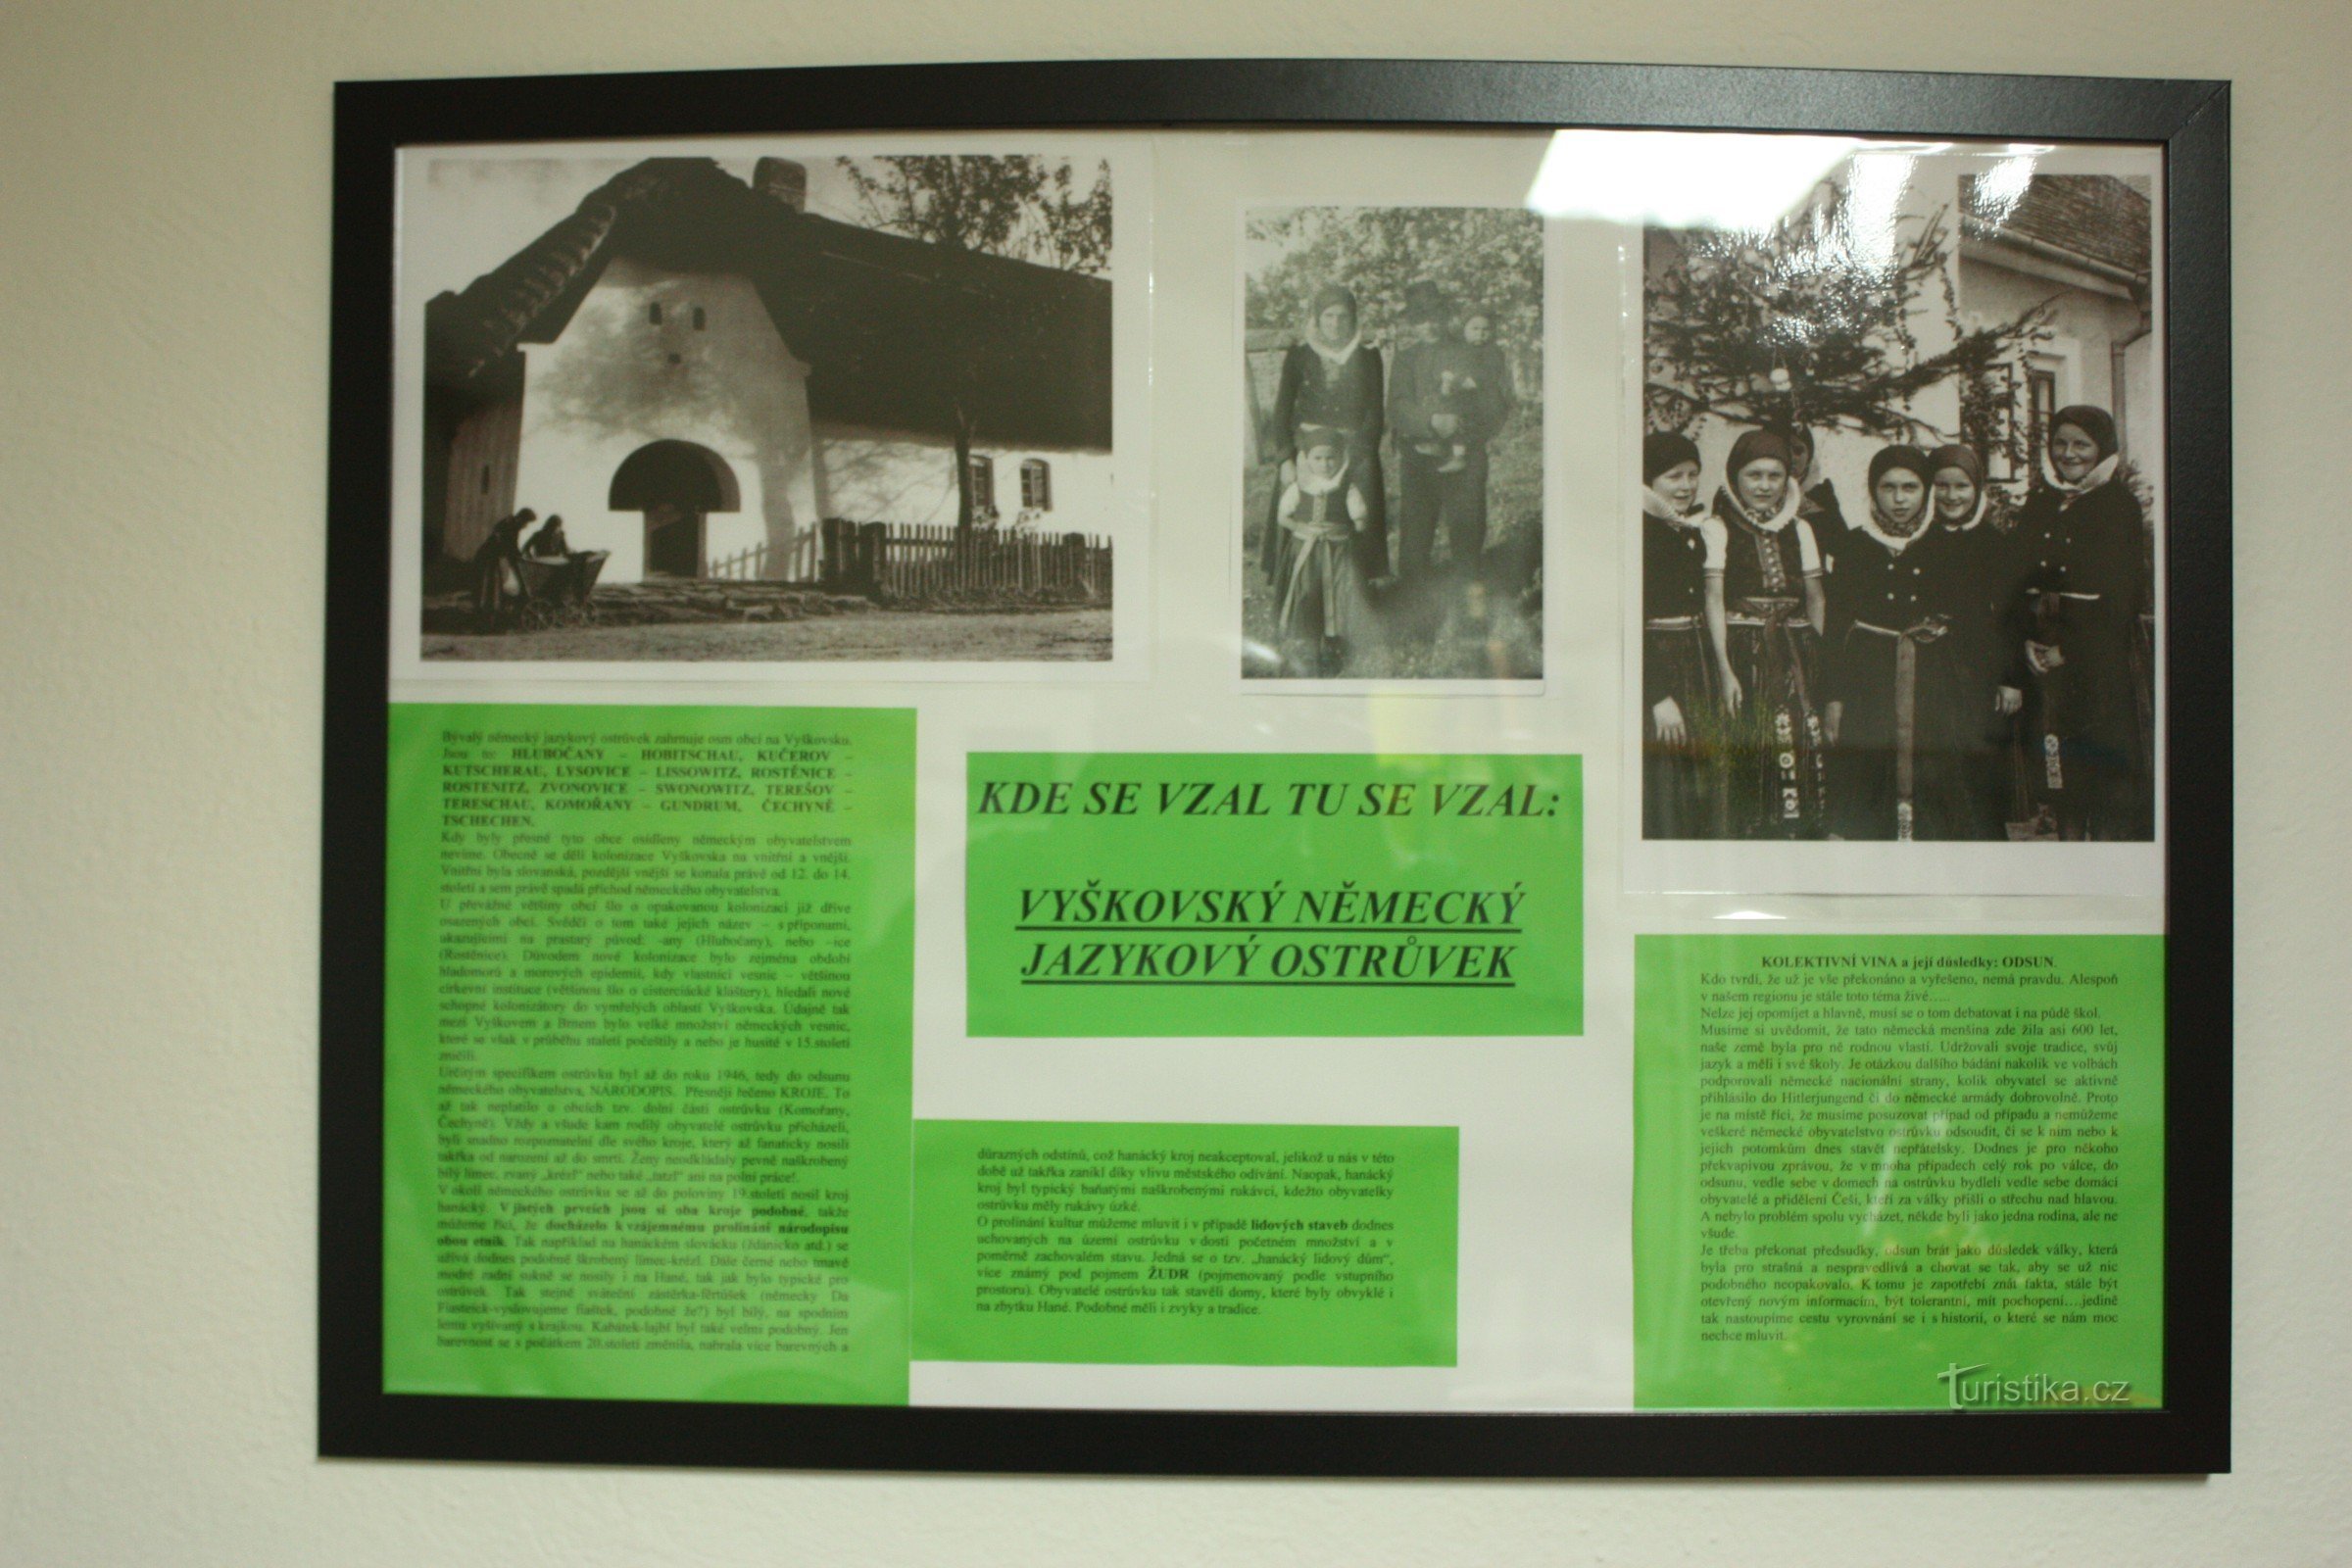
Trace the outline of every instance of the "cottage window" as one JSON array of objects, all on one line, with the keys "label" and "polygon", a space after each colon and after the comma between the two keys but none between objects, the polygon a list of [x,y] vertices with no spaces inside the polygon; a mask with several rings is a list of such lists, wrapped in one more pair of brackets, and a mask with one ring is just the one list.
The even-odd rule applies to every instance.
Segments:
[{"label": "cottage window", "polygon": [[2028,472],[2039,475],[2040,458],[2045,451],[2052,420],[2058,405],[2057,377],[2055,369],[2033,367],[2028,371],[2031,467]]},{"label": "cottage window", "polygon": [[993,457],[975,453],[969,460],[969,486],[973,514],[994,513],[996,505]]},{"label": "cottage window", "polygon": [[649,305],[648,312],[649,324],[660,325],[662,321],[662,305],[659,302],[654,302]]},{"label": "cottage window", "polygon": [[706,328],[707,320],[706,312],[703,307],[698,306],[693,309],[692,316],[692,325],[697,330],[702,330]]},{"label": "cottage window", "polygon": [[1052,511],[1051,466],[1044,460],[1031,459],[1023,462],[1021,468],[1022,509],[1041,513]]}]

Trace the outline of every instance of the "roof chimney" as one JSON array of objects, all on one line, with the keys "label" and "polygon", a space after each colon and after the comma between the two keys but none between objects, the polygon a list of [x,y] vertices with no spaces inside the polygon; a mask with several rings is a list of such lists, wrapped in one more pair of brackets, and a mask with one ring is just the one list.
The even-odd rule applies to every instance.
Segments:
[{"label": "roof chimney", "polygon": [[807,202],[808,174],[805,166],[798,162],[780,158],[762,157],[756,162],[753,185],[760,194],[775,201],[795,212],[805,212]]}]

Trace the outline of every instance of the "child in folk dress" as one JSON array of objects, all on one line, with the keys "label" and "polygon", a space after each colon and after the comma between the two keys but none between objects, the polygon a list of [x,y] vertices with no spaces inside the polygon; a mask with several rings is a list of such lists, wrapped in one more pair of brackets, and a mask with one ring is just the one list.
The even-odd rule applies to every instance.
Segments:
[{"label": "child in folk dress", "polygon": [[1279,609],[1277,620],[1289,673],[1329,677],[1341,673],[1350,659],[1364,654],[1374,627],[1355,537],[1368,525],[1370,507],[1353,478],[1345,434],[1329,428],[1303,431],[1296,479],[1280,496],[1276,517],[1282,532],[1276,568]]}]

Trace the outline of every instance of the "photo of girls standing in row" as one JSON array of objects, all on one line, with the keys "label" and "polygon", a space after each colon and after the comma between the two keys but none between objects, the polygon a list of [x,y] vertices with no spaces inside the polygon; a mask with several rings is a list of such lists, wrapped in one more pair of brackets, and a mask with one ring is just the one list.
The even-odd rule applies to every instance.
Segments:
[{"label": "photo of girls standing in row", "polygon": [[2144,511],[2123,473],[2114,418],[2100,408],[2074,405],[2050,416],[2039,477],[2012,517],[1971,447],[1887,444],[1871,456],[1856,506],[1841,508],[1828,479],[1811,480],[1812,439],[1804,432],[1750,429],[1737,439],[1709,497],[1697,445],[1678,432],[1652,432],[1643,446],[1642,550],[1643,836],[1648,839],[1994,841],[2149,839],[2152,829],[2152,766],[2146,742],[2147,662],[2133,653],[2152,600]]},{"label": "photo of girls standing in row", "polygon": [[[2164,381],[2153,164],[2121,148],[2045,158],[1984,148],[1929,157],[1863,150],[1837,164],[1771,220],[1645,228],[1641,263],[1642,606],[1642,835],[1646,842],[2153,843],[2158,780],[2156,569],[2164,528]],[[1744,861],[1657,856],[1638,875],[1681,889],[1691,875],[1794,879],[1831,891],[1905,891],[1850,854],[1791,858],[1771,850]],[[2006,891],[2035,891],[2026,856],[1916,859],[1922,875]]]}]

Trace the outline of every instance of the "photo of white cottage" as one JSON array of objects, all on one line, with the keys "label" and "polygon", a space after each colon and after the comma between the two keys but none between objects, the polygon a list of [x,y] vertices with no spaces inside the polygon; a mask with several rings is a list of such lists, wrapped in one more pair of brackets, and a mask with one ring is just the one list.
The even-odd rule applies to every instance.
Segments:
[{"label": "photo of white cottage", "polygon": [[[569,558],[597,557],[597,593],[662,583],[769,584],[851,590],[898,606],[988,586],[1032,609],[1040,600],[1107,604],[1112,428],[1112,330],[1107,167],[1094,186],[1035,158],[881,159],[822,172],[914,233],[854,223],[808,210],[809,168],[787,158],[759,158],[746,180],[710,158],[650,158],[607,180],[503,265],[425,304],[422,539],[426,597],[462,593],[557,515]],[[996,213],[956,233],[949,203],[996,203]],[[1055,267],[1004,252],[1024,248],[1075,264]],[[498,531],[526,508],[533,523]]]}]

